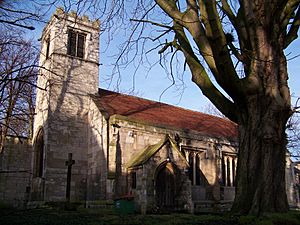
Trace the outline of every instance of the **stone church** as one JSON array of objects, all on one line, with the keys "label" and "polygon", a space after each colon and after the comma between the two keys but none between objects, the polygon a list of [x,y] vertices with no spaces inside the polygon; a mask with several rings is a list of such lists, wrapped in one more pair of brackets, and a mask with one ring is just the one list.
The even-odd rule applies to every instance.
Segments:
[{"label": "stone church", "polygon": [[32,167],[29,186],[27,190],[29,202],[53,202],[68,201],[81,203],[88,207],[93,207],[97,202],[127,197],[133,199],[137,211],[148,212],[159,209],[164,210],[173,210],[193,212],[202,208],[213,207],[220,209],[233,202],[237,157],[237,125],[228,120],[162,103],[99,88],[99,39],[100,25],[99,21],[90,21],[87,16],[80,17],[73,13],[67,13],[58,8],[42,32],[42,46],[40,58],[40,71],[37,83],[41,89],[37,89],[36,110],[34,125]]},{"label": "stone church", "polygon": [[[192,210],[195,202],[206,201],[232,201],[234,194],[234,183],[237,160],[237,126],[228,120],[161,103],[98,88],[99,62],[99,21],[90,21],[88,17],[79,17],[74,13],[67,14],[59,8],[44,29],[42,35],[42,45],[40,61],[41,70],[38,79],[38,86],[43,88],[37,90],[36,109],[33,144],[34,148],[33,173],[31,191],[31,201],[64,201],[67,197],[72,201],[83,201],[88,205],[98,200],[113,199],[128,195],[133,197],[137,210],[151,211],[153,207],[160,208],[184,210]],[[72,164],[71,171],[68,178],[67,171],[68,162]]]}]

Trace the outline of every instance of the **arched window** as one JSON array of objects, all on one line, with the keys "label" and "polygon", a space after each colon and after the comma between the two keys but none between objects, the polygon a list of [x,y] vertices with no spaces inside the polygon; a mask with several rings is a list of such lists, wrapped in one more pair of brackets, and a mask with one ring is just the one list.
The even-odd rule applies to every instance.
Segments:
[{"label": "arched window", "polygon": [[193,153],[189,153],[189,157],[188,159],[190,168],[189,166],[189,179],[191,180],[191,184],[194,185],[194,177],[193,179],[194,175],[194,155]]},{"label": "arched window", "polygon": [[196,185],[201,185],[201,177],[200,162],[200,156],[198,153],[196,156],[196,172],[195,170],[196,174]]},{"label": "arched window", "polygon": [[222,165],[221,163],[222,169],[221,167],[222,173],[222,178],[221,185],[225,186],[226,184],[226,170],[225,163],[225,159],[226,158],[222,157]]},{"label": "arched window", "polygon": [[233,178],[232,182],[232,186],[235,186],[235,178],[236,174],[235,167],[236,167],[235,163],[235,159],[233,157],[232,162],[232,180]]},{"label": "arched window", "polygon": [[223,155],[221,163],[222,177],[222,181],[221,185],[226,186],[235,186],[236,167],[236,165],[235,156],[228,156],[228,155],[224,157]]},{"label": "arched window", "polygon": [[41,177],[43,176],[44,164],[44,134],[42,127],[38,132],[35,142],[34,149],[34,164],[33,173],[34,177]]},{"label": "arched window", "polygon": [[202,175],[203,177],[200,167],[200,155],[195,153],[196,152],[190,152],[188,156],[189,168],[189,179],[191,180],[191,184],[194,185],[201,185],[202,183]]},{"label": "arched window", "polygon": [[230,160],[231,159],[227,158],[227,176],[226,174],[227,181],[227,186],[231,186],[230,171],[231,171],[230,164]]}]

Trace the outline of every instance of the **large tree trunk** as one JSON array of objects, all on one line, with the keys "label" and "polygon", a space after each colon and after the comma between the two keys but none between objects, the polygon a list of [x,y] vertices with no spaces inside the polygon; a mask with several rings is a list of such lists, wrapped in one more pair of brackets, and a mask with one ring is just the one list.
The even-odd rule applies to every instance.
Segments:
[{"label": "large tree trunk", "polygon": [[262,60],[255,63],[251,70],[257,74],[262,85],[255,94],[246,96],[243,109],[241,109],[239,119],[239,151],[237,173],[236,198],[232,210],[237,213],[259,215],[270,212],[285,212],[289,209],[287,200],[285,182],[286,146],[287,142],[285,130],[287,121],[291,114],[289,92],[285,81],[287,82],[287,74],[286,59],[280,46],[265,45],[258,50],[258,58]]},{"label": "large tree trunk", "polygon": [[251,100],[248,115],[245,115],[246,119],[244,124],[239,124],[239,155],[237,177],[237,185],[235,201],[233,207],[233,211],[245,214],[251,214],[258,215],[265,212],[287,212],[288,206],[285,188],[285,170],[286,144],[285,125],[287,119],[284,112],[276,105],[261,101],[261,95],[256,98]]}]

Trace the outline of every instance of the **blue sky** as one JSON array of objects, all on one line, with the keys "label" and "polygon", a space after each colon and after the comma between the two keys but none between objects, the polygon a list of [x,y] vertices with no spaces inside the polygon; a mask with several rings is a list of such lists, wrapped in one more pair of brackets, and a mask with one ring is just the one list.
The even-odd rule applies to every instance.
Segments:
[{"label": "blue sky", "polygon": [[[293,42],[288,48],[286,51],[288,62],[289,84],[291,93],[291,94],[295,96],[295,97],[292,97],[292,102],[293,101],[295,101],[295,98],[298,97],[300,97],[300,38],[299,38]],[[293,59],[292,60],[293,57],[297,57]],[[300,35],[300,32],[297,33]]]},{"label": "blue sky", "polygon": [[[174,105],[198,111],[204,111],[209,102],[202,94],[200,90],[191,80],[191,76],[188,68],[180,79],[175,78],[176,84],[172,86],[172,81],[169,74],[158,63],[154,66],[143,63],[135,75],[135,66],[138,62],[134,64],[130,64],[120,70],[121,72],[121,82],[118,84],[116,76],[110,83],[106,78],[112,74],[112,67],[108,65],[113,63],[115,59],[111,56],[117,53],[117,48],[126,38],[122,32],[119,32],[107,48],[107,35],[105,32],[100,38],[100,61],[101,65],[99,71],[100,80],[99,84],[101,88],[115,90],[127,93],[134,88],[133,93],[141,97]],[[289,83],[290,89],[292,96],[299,97],[300,93],[300,37],[290,45],[286,51],[288,61]],[[36,30],[29,35],[34,37],[34,39],[38,39],[41,35],[43,24],[37,25]],[[155,62],[159,60],[158,50],[157,50],[147,54],[150,61]],[[178,66],[184,66],[181,61]],[[296,97],[291,100],[295,102]]]},{"label": "blue sky", "polygon": [[[191,76],[188,68],[183,76],[184,80],[184,84],[178,83],[179,88],[175,85],[168,88],[172,83],[164,69],[159,65],[153,66],[149,72],[147,69],[140,69],[138,73],[134,76],[134,66],[130,65],[122,70],[121,71],[121,81],[118,85],[115,78],[112,83],[106,81],[107,76],[111,74],[111,69],[108,65],[114,60],[109,56],[113,54],[113,49],[110,48],[108,52],[101,53],[100,60],[102,64],[100,67],[100,87],[115,90],[119,89],[120,91],[125,92],[133,88],[133,80],[135,80],[134,93],[141,97],[174,105],[198,111],[204,111],[209,102],[209,100],[202,94],[200,90],[191,80]],[[286,53],[288,61],[289,83],[290,89],[292,96],[292,102],[295,102],[296,96],[300,97],[300,38],[296,40],[286,49]],[[154,61],[159,59],[159,56],[156,50],[149,58]],[[106,42],[105,38],[101,37],[100,50]],[[111,43],[112,47],[117,43]]]}]

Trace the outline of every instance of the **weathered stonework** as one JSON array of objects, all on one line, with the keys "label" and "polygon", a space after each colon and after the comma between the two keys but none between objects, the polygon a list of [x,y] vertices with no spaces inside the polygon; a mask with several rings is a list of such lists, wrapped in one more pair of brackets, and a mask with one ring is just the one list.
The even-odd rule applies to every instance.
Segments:
[{"label": "weathered stonework", "polygon": [[31,169],[31,165],[32,149],[31,142],[27,138],[7,137],[6,145],[5,146],[4,151],[0,156],[0,204],[22,208],[26,207],[26,205],[29,199],[30,187]]},{"label": "weathered stonework", "polygon": [[106,191],[107,169],[107,151],[104,150],[108,147],[107,134],[107,122],[106,120],[99,111],[95,104],[90,100],[89,120],[88,143],[88,163],[87,178],[88,176],[87,185],[87,201],[92,201],[102,199],[106,199]]},{"label": "weathered stonework", "polygon": [[[72,153],[75,161],[72,170],[71,195],[71,200],[77,201],[86,199],[86,194],[88,157],[87,150],[88,150],[89,130],[88,116],[90,103],[89,94],[97,93],[98,76],[99,56],[99,22],[89,21],[86,17],[81,18],[74,14],[68,14],[58,9],[44,30],[42,36],[42,47],[40,61],[40,66],[46,69],[41,69],[38,80],[38,85],[45,88],[47,90],[37,90],[36,114],[34,128],[34,137],[36,137],[39,131],[43,128],[43,149],[35,149],[35,151],[43,151],[43,158],[39,162],[43,168],[43,172],[38,176],[33,177],[32,196],[40,196],[35,200],[48,201],[56,201],[65,200],[66,190],[66,175],[67,167],[64,165],[69,153]],[[67,54],[68,35],[69,29],[85,34],[84,57],[82,58],[74,57]],[[34,168],[40,167],[35,163]]]},{"label": "weathered stonework", "polygon": [[[112,196],[117,195],[121,196],[130,193],[134,194],[137,207],[140,211],[144,207],[147,211],[151,211],[155,208],[154,183],[155,172],[157,167],[166,161],[166,156],[161,156],[159,153],[163,154],[163,149],[156,154],[146,163],[136,169],[137,177],[137,188],[133,191],[128,185],[129,172],[133,170],[126,167],[126,166],[133,156],[139,153],[146,147],[150,145],[154,145],[161,141],[167,135],[171,135],[174,139],[176,135],[181,138],[181,142],[178,147],[183,149],[188,147],[192,148],[201,155],[201,161],[200,168],[207,180],[206,186],[191,186],[190,180],[181,181],[178,177],[178,182],[182,184],[182,189],[186,192],[179,197],[186,200],[176,200],[179,202],[185,202],[185,204],[178,203],[180,209],[186,209],[189,211],[193,211],[192,199],[197,202],[209,200],[213,200],[220,201],[220,189],[219,180],[221,175],[219,161],[216,157],[216,145],[219,145],[221,151],[236,154],[236,145],[226,140],[217,139],[201,136],[195,132],[188,132],[166,127],[151,126],[151,125],[141,121],[136,121],[117,115],[110,117],[109,121],[110,139],[108,156],[109,172],[112,176],[111,178],[115,181],[111,183],[112,187],[108,187],[108,196]],[[181,164],[181,177],[187,177],[186,172],[189,168],[184,168]],[[180,168],[180,160],[174,159],[175,165]],[[118,166],[112,162],[119,162],[120,166],[119,172],[117,169]],[[114,186],[117,186],[119,190],[115,190]],[[119,155],[119,160],[115,157]],[[226,198],[229,195],[225,193]],[[232,197],[228,198],[232,201]]]}]

